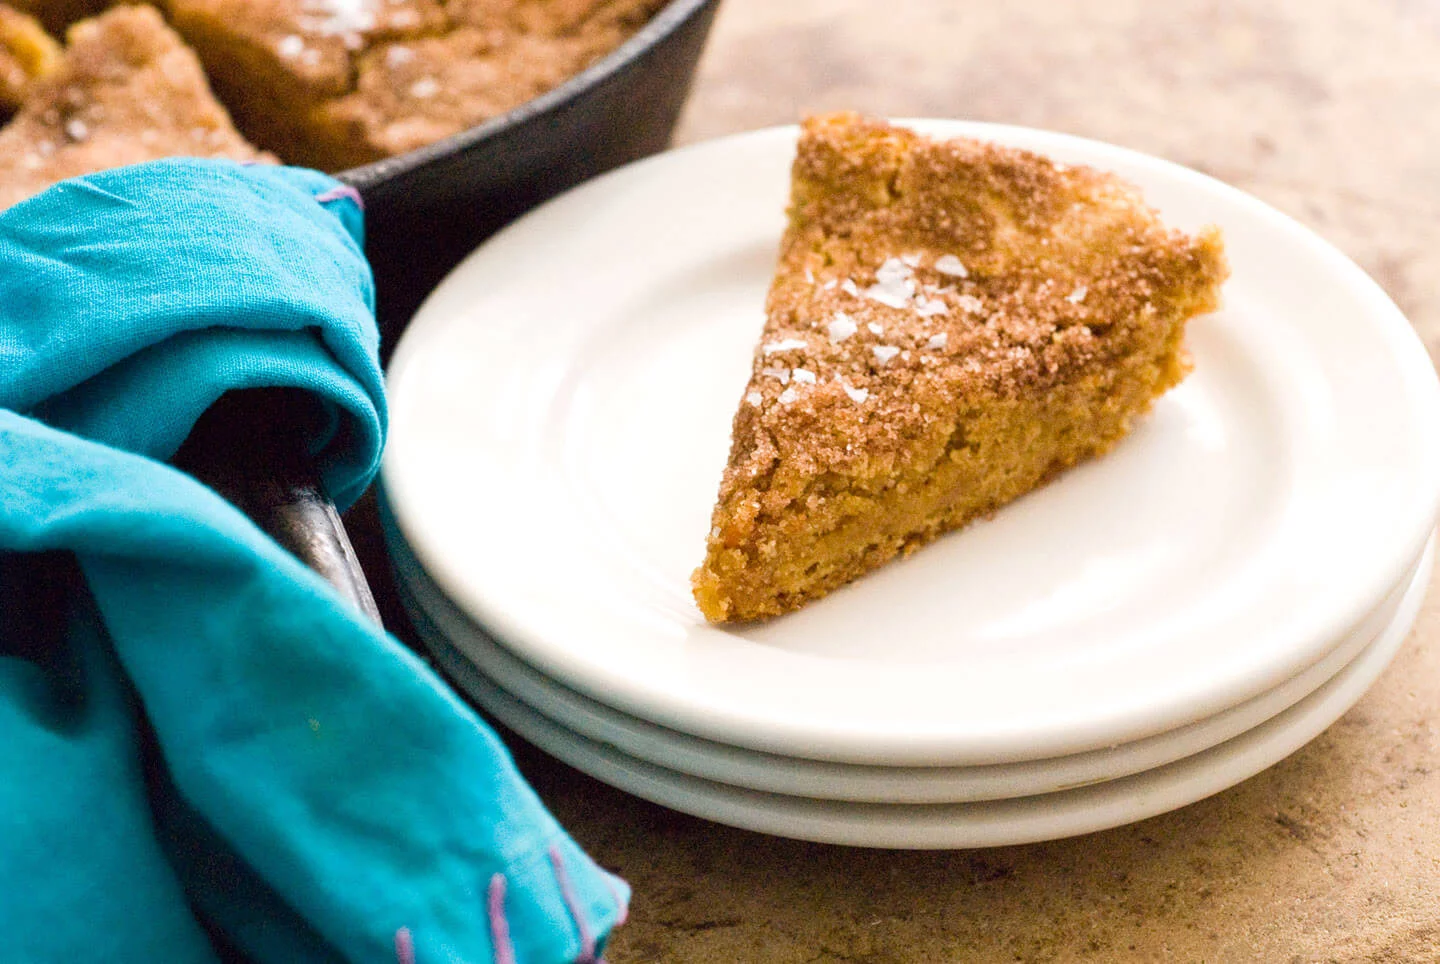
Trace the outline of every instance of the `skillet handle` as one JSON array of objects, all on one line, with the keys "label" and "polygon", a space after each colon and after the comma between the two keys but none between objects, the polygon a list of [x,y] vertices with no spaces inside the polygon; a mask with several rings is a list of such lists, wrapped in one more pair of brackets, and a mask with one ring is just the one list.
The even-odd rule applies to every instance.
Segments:
[{"label": "skillet handle", "polygon": [[381,624],[378,608],[338,511],[324,489],[314,459],[305,452],[306,426],[321,416],[313,400],[302,391],[285,389],[254,389],[228,393],[201,417],[174,460],[176,466],[208,485],[243,511],[255,524],[321,576],[375,623]]}]

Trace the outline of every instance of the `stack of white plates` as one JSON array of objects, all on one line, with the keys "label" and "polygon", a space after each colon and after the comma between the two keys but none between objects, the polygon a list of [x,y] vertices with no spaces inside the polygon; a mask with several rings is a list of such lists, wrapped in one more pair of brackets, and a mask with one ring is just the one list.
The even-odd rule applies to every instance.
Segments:
[{"label": "stack of white plates", "polygon": [[1157,159],[1062,135],[988,125],[917,121],[931,134],[988,138],[1120,173],[1177,227],[1222,226],[1233,271],[1223,310],[1190,325],[1195,371],[1114,451],[978,523],[791,615],[755,626],[709,627],[688,596],[729,443],[729,422],[748,373],[783,216],[795,131],[769,130],[673,152],[605,176],[533,212],[477,251],[428,300],[398,348],[389,372],[392,430],[382,479],[398,573],[420,633],[466,692],[505,725],[571,765],[644,798],[728,824],[806,839],[887,847],[974,847],[1031,841],[1102,829],[1176,808],[1236,783],[1293,752],[1340,716],[1373,683],[1403,642],[1428,584],[1440,479],[1440,390],[1431,361],[1401,313],[1360,269],[1304,228],[1237,190]]}]

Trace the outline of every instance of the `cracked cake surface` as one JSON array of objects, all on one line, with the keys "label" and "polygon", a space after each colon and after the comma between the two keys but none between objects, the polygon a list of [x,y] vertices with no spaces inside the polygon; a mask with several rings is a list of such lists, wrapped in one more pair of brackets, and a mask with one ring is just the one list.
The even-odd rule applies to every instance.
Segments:
[{"label": "cracked cake surface", "polygon": [[803,125],[793,169],[789,220],[766,305],[767,319],[734,421],[731,454],[722,478],[704,561],[693,576],[694,595],[703,614],[713,622],[753,620],[783,614],[1014,499],[1072,465],[1107,451],[1189,367],[1182,343],[1186,320],[1216,307],[1226,268],[1218,230],[1191,235],[1167,229],[1132,186],[1088,167],[1060,165],[1029,152],[967,139],[937,140],[851,113],[812,118]]}]

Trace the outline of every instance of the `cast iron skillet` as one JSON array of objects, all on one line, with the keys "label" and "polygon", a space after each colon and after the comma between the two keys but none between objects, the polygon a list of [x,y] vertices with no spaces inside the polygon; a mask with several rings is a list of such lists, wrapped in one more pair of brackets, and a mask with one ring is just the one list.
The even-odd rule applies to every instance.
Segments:
[{"label": "cast iron skillet", "polygon": [[[366,208],[366,251],[375,273],[383,360],[425,295],[478,243],[541,202],[593,176],[663,149],[669,141],[720,0],[674,0],[616,51],[552,91],[486,123],[413,152],[340,173],[339,178],[359,190]],[[347,533],[303,445],[302,420],[310,409],[290,391],[252,390],[228,394],[201,419],[175,462],[229,499],[278,542],[319,573],[368,616],[380,619],[375,601]]]}]

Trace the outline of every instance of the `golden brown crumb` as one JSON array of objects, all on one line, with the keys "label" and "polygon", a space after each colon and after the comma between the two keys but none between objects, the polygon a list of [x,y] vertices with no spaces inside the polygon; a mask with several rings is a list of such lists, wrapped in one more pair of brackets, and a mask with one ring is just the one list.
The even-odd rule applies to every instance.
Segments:
[{"label": "golden brown crumb", "polygon": [[715,621],[754,619],[785,612],[1022,494],[1064,468],[1108,449],[1187,368],[1180,341],[1186,319],[1215,307],[1226,271],[1217,231],[1194,238],[1164,229],[1134,189],[1112,176],[1084,167],[1064,167],[1032,153],[970,140],[937,141],[873,120],[842,113],[806,122],[794,166],[790,216],[750,382],[734,421],[732,454],[722,481],[705,562],[695,575],[696,598],[705,615]]},{"label": "golden brown crumb", "polygon": [[0,133],[0,208],[7,207],[57,181],[112,167],[170,156],[227,157],[244,161],[262,156],[236,133],[223,107],[213,98],[197,59],[152,7],[121,7],[72,27],[62,61],[50,76],[34,85],[21,111]]}]

